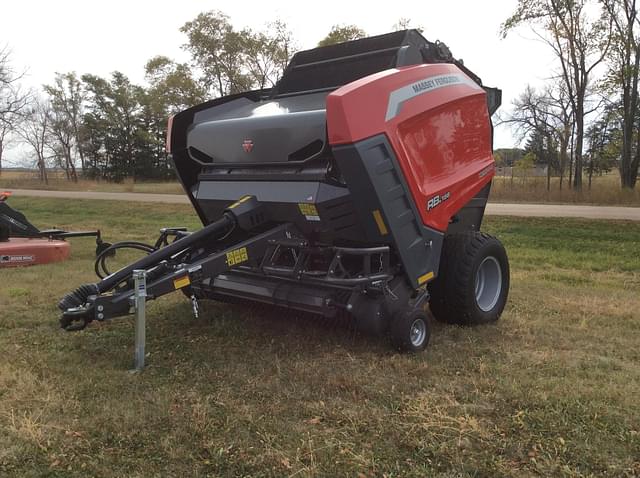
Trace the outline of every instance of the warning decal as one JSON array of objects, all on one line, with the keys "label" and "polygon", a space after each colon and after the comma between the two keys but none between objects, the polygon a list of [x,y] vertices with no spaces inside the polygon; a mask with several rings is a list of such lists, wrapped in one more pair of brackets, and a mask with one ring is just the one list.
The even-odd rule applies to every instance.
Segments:
[{"label": "warning decal", "polygon": [[246,247],[243,247],[226,253],[227,263],[229,267],[248,261],[248,253]]},{"label": "warning decal", "polygon": [[321,221],[315,204],[299,203],[298,206],[301,213],[305,216],[306,220],[311,221]]}]

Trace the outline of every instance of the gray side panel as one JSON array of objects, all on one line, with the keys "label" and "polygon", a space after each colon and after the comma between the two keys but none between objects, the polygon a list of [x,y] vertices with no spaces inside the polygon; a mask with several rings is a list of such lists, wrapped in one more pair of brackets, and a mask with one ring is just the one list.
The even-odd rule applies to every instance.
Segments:
[{"label": "gray side panel", "polygon": [[454,215],[447,230],[447,234],[459,233],[473,231],[479,231],[481,227],[489,193],[492,183],[488,183],[482,190],[477,193],[475,197],[470,200],[463,208]]},{"label": "gray side panel", "polygon": [[[199,182],[194,194],[198,205],[207,218],[219,218],[229,204],[246,195],[254,195],[265,207],[271,220],[275,222],[292,222],[306,234],[314,234],[314,240],[331,243],[342,240],[357,242],[362,241],[364,235],[352,202],[349,189],[321,182],[303,181],[242,181],[220,180],[204,180]],[[300,208],[300,204],[313,205],[318,215],[305,216]]]},{"label": "gray side panel", "polygon": [[[293,182],[245,181],[201,181],[194,195],[198,201],[213,200],[224,200],[230,203],[245,195],[254,195],[260,202],[269,203],[292,203],[315,202],[320,186],[319,182]],[[334,187],[331,192],[344,194],[348,193],[345,189]]]},{"label": "gray side panel", "polygon": [[392,149],[384,134],[350,145],[337,147],[333,149],[336,160],[350,190],[357,210],[366,227],[368,234],[380,235],[372,218],[374,210],[379,209],[402,262],[407,278],[415,289],[420,285],[424,276],[430,273],[437,274],[443,238],[443,234],[423,225],[419,213]]},{"label": "gray side panel", "polygon": [[[295,160],[296,153],[311,147],[314,151],[298,160],[305,160],[322,150],[326,134],[326,117],[325,110],[294,112],[281,112],[275,103],[262,105],[262,107],[272,106],[277,113],[268,115],[264,113],[249,117],[207,121],[192,125],[187,135],[187,147],[196,149],[200,154],[208,157],[206,161],[201,157],[196,159],[216,165],[228,163],[238,165],[286,162]],[[310,147],[311,143],[318,146]]]}]

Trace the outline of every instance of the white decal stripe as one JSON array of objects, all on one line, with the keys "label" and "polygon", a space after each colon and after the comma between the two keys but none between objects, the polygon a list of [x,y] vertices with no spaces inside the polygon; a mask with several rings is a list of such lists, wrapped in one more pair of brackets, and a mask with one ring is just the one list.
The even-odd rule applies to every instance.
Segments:
[{"label": "white decal stripe", "polygon": [[475,89],[483,89],[465,75],[457,74],[445,74],[436,76],[428,77],[393,91],[389,94],[388,106],[386,114],[385,121],[389,121],[400,113],[404,102],[415,97],[445,87],[455,85],[465,84]]}]

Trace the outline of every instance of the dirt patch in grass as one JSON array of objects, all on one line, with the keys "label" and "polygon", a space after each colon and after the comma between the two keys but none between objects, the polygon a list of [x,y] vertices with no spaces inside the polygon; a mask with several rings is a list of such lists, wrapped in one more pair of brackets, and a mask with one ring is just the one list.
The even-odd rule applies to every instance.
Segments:
[{"label": "dirt patch in grass", "polygon": [[[85,239],[74,240],[72,259],[64,264],[0,271],[0,476],[504,476],[637,476],[640,472],[640,348],[640,224],[553,219],[487,218],[486,229],[503,238],[510,255],[513,274],[511,298],[502,320],[494,326],[463,328],[433,323],[432,342],[426,354],[397,355],[384,340],[357,335],[353,326],[265,308],[203,303],[203,316],[194,321],[187,301],[177,293],[150,304],[148,314],[148,367],[141,376],[128,373],[133,357],[133,324],[125,318],[94,326],[72,335],[58,330],[56,300],[78,285],[92,280],[93,243]],[[158,228],[168,224],[198,227],[197,219],[188,206],[13,198],[12,202],[40,226],[102,227],[106,239],[154,240]]]}]

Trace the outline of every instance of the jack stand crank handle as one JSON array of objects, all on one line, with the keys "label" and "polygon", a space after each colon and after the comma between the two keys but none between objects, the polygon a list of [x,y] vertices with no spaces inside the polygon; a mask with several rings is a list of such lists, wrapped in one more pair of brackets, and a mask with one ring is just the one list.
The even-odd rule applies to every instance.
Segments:
[{"label": "jack stand crank handle", "polygon": [[199,306],[198,301],[195,295],[193,293],[190,298],[191,300],[193,314],[195,319],[199,319]]}]

